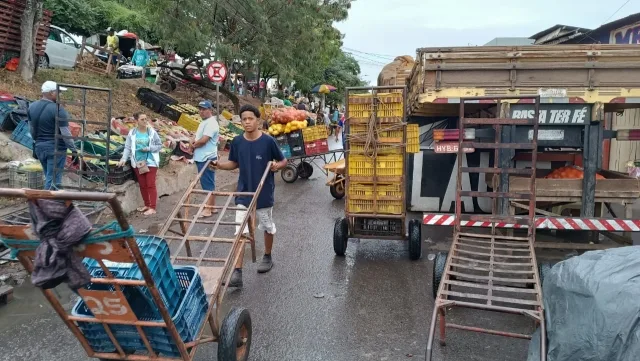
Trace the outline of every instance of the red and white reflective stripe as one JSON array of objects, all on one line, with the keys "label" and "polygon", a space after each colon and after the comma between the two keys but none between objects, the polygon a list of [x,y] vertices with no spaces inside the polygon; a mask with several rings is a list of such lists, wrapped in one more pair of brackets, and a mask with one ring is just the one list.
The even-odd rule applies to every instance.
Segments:
[{"label": "red and white reflective stripe", "polygon": [[[592,218],[558,217],[536,217],[535,221],[536,229],[563,230],[579,230],[610,231],[615,232],[619,231],[636,232],[640,231],[640,220]],[[446,226],[454,225],[455,215],[451,214],[433,214],[425,213],[423,217],[423,224],[427,225]],[[461,226],[466,227],[491,227],[493,222],[461,221]],[[494,225],[498,228],[527,228],[527,225],[522,225],[499,222]]]}]

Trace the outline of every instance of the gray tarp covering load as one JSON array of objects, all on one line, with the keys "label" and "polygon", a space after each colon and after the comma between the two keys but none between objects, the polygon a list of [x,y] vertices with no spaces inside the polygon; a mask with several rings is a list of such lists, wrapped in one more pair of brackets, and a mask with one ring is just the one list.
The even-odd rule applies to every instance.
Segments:
[{"label": "gray tarp covering load", "polygon": [[[543,291],[548,343],[548,361],[640,361],[640,246],[636,246],[589,252],[559,263],[553,267],[543,280]],[[534,335],[529,348],[528,361],[539,361],[539,331]]]}]

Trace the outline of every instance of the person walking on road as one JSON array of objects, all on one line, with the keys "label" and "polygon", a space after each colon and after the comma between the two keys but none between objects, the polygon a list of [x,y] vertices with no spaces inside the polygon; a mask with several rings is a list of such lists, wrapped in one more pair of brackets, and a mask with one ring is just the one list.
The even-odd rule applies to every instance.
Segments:
[{"label": "person walking on road", "polygon": [[157,170],[160,160],[159,153],[162,148],[162,142],[157,132],[149,124],[146,114],[140,113],[135,113],[134,118],[138,125],[130,130],[127,137],[123,154],[121,159],[118,164],[118,167],[123,167],[129,158],[139,183],[140,191],[145,205],[136,209],[146,215],[152,215],[156,213],[157,198],[156,179]]},{"label": "person walking on road", "polygon": [[[29,106],[28,111],[28,119],[30,130],[34,143],[34,153],[42,165],[43,171],[45,175],[45,190],[58,189],[61,187],[63,170],[65,165],[67,148],[72,150],[75,158],[76,147],[72,139],[68,138],[59,140],[56,145],[55,135],[59,134],[63,136],[72,137],[68,123],[69,115],[63,107],[56,104],[58,89],[57,83],[50,81],[45,81],[41,87],[42,98]],[[59,91],[65,91],[68,89],[60,86]],[[58,123],[58,129],[56,129],[56,116],[59,118]],[[57,167],[58,171],[54,172]],[[55,152],[59,152],[56,156]]]},{"label": "person walking on road", "polygon": [[[274,192],[275,188],[274,173],[287,165],[287,160],[280,150],[274,138],[264,134],[259,130],[260,118],[259,110],[254,106],[248,104],[241,107],[240,112],[241,119],[245,134],[235,137],[232,142],[228,161],[219,161],[211,164],[218,169],[231,170],[239,168],[239,173],[237,192],[255,192],[260,182],[265,169],[270,162],[275,160],[270,167],[271,172],[267,176],[257,200],[256,215],[259,230],[264,231],[265,251],[264,255],[258,266],[258,273],[267,273],[273,266],[271,253],[276,229],[272,214],[272,210],[274,203]],[[242,287],[242,269],[244,253],[243,248],[228,286],[233,287]],[[237,207],[248,208],[253,198],[238,196],[235,201]],[[237,212],[244,218],[245,212]]]},{"label": "person walking on road", "polygon": [[[218,152],[219,126],[217,115],[215,117],[213,103],[208,100],[203,100],[198,105],[200,115],[202,119],[195,134],[195,139],[192,145],[194,149],[194,159],[198,172],[204,172],[200,178],[202,189],[206,191],[215,191],[215,171],[209,167],[205,167],[208,161],[217,161]],[[212,207],[215,206],[215,196],[210,196],[207,201],[207,205],[203,211],[201,217],[209,217],[218,212]]]}]

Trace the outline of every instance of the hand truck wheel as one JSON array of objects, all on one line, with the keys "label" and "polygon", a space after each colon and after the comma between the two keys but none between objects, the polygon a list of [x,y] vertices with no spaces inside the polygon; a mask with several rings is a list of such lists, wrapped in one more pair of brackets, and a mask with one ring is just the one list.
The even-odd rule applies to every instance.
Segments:
[{"label": "hand truck wheel", "polygon": [[342,216],[341,218],[337,219],[334,225],[333,241],[333,245],[334,251],[337,256],[344,256],[347,248],[348,242],[348,231],[349,233],[348,220]]},{"label": "hand truck wheel", "polygon": [[345,184],[344,179],[342,176],[338,176],[337,175],[335,183],[330,186],[330,192],[332,196],[336,199],[340,199],[344,198],[345,194]]},{"label": "hand truck wheel", "polygon": [[310,178],[313,173],[313,167],[309,162],[305,162],[303,161],[298,165],[297,170],[298,176],[303,179],[307,179]]},{"label": "hand truck wheel", "polygon": [[410,260],[416,260],[420,259],[421,255],[422,238],[421,237],[421,224],[419,220],[410,220],[408,229],[409,235],[408,239],[409,245],[409,254]]},{"label": "hand truck wheel", "polygon": [[173,90],[171,85],[170,83],[165,81],[160,83],[160,90],[165,93],[169,93]]},{"label": "hand truck wheel", "polygon": [[298,177],[298,173],[297,169],[294,165],[290,164],[288,164],[281,172],[281,176],[283,180],[287,183],[292,183],[296,181]]},{"label": "hand truck wheel", "polygon": [[433,271],[432,288],[434,300],[437,296],[440,285],[445,269],[448,253],[446,252],[438,252],[435,257],[433,265]]},{"label": "hand truck wheel", "polygon": [[248,310],[241,308],[233,308],[225,318],[221,326],[219,339],[217,361],[246,361],[248,358],[251,344],[252,330],[251,318]]}]

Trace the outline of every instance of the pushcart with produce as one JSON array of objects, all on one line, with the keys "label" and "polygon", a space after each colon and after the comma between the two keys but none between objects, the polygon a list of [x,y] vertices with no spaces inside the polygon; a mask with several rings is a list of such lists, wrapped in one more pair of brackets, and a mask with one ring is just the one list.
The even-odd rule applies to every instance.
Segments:
[{"label": "pushcart with produce", "polygon": [[293,183],[299,178],[306,179],[310,178],[315,167],[329,177],[329,172],[322,164],[329,164],[340,160],[343,156],[343,149],[330,149],[326,127],[322,125],[314,126],[308,126],[307,111],[286,107],[271,109],[270,114],[270,125],[268,131],[276,140],[282,152],[288,160],[288,164],[281,172],[282,179],[287,183]]},{"label": "pushcart with produce", "polygon": [[[32,215],[37,222],[37,227],[30,224],[0,225],[0,240],[11,249],[29,273],[33,273],[40,248],[49,245],[51,241],[43,230],[41,214],[51,207],[66,208],[69,213],[74,212],[74,201],[105,202],[117,219],[113,223],[91,230],[91,222],[80,221],[73,227],[86,227],[87,233],[72,245],[67,245],[75,258],[79,256],[90,275],[90,282],[76,290],[80,298],[69,313],[50,285],[39,284],[45,297],[73,334],[77,337],[88,356],[105,360],[129,360],[144,361],[193,360],[200,345],[217,341],[217,361],[247,361],[249,354],[252,336],[251,318],[248,309],[232,308],[228,313],[224,312],[223,299],[235,264],[247,243],[251,244],[252,256],[255,263],[255,211],[257,199],[269,170],[267,165],[256,191],[251,193],[225,192],[211,192],[197,189],[202,172],[196,177],[172,212],[158,236],[136,235],[134,229],[130,226],[114,193],[44,191],[25,189],[0,189],[0,197],[24,198],[33,206]],[[218,215],[214,221],[200,218],[209,197],[215,197],[222,206],[215,206]],[[252,196],[250,207],[240,209],[230,205],[235,196]],[[242,219],[226,213],[238,210],[244,211]],[[238,229],[248,228],[248,235],[243,232],[233,232],[234,227]],[[202,236],[202,226],[209,228]]]},{"label": "pushcart with produce", "polygon": [[340,182],[346,191],[345,216],[337,219],[334,226],[333,245],[336,255],[344,257],[349,238],[374,239],[399,239],[408,241],[410,259],[417,260],[421,255],[421,224],[419,220],[413,220],[406,224],[406,183],[405,174],[407,153],[419,151],[417,128],[405,122],[405,108],[406,88],[395,86],[380,86],[382,87],[347,88],[345,130],[343,136],[346,136],[346,154],[344,166],[344,180],[338,179],[340,164],[335,164],[336,181]]}]

